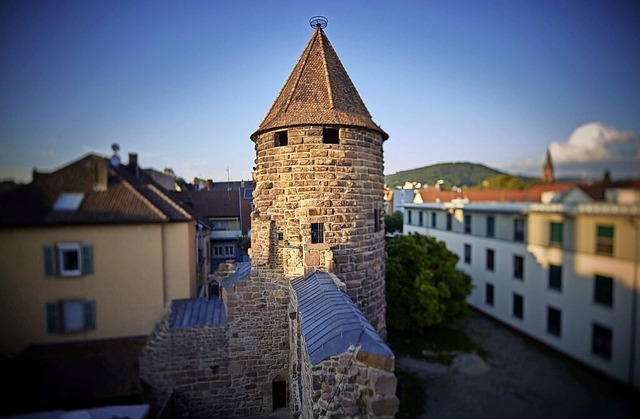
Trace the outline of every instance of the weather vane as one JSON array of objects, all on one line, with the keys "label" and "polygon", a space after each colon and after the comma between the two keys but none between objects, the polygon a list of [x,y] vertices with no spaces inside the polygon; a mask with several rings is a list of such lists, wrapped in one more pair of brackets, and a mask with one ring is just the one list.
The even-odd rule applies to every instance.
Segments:
[{"label": "weather vane", "polygon": [[310,26],[315,29],[319,28],[323,29],[327,26],[328,22],[327,18],[323,16],[313,16],[309,21]]}]

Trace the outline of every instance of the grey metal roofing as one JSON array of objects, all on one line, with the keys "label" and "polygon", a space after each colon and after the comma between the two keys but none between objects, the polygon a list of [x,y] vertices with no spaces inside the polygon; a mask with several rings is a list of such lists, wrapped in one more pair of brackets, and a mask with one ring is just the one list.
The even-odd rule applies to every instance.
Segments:
[{"label": "grey metal roofing", "polygon": [[331,356],[344,353],[348,350],[350,345],[360,344],[363,351],[391,358],[393,353],[380,337],[373,327],[346,294],[338,289],[327,272],[313,272],[307,276],[294,279],[290,282],[298,298],[298,310],[300,315],[302,334],[304,336],[311,362],[314,366]]},{"label": "grey metal roofing", "polygon": [[204,298],[184,299],[178,299],[172,301],[170,317],[169,318],[169,327],[173,329],[178,328],[200,327],[204,326],[226,324],[227,320],[223,302],[222,299],[216,297],[208,300]]},{"label": "grey metal roofing", "polygon": [[251,268],[251,262],[243,262],[241,263],[237,263],[236,268],[237,269],[235,273],[224,281],[223,288],[226,288],[243,280],[249,277],[250,272]]}]

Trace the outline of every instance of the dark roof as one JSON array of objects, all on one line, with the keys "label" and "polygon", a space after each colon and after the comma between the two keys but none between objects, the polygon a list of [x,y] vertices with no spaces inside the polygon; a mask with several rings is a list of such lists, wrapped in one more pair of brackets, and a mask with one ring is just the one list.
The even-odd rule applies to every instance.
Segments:
[{"label": "dark roof", "polygon": [[318,27],[315,31],[289,77],[285,83],[275,101],[258,129],[251,137],[255,141],[256,137],[262,132],[279,128],[306,125],[333,125],[362,127],[379,132],[385,140],[389,137],[373,120],[342,64],[339,58],[322,29]]},{"label": "dark roof", "polygon": [[[113,168],[105,157],[90,154],[51,173],[34,173],[33,182],[0,195],[0,226],[58,225],[65,224],[155,222],[187,221],[194,219],[193,215],[188,209],[169,197],[164,189],[141,171],[123,164]],[[82,194],[82,198],[78,207],[72,210],[55,210],[54,205],[61,195],[69,193]]]},{"label": "dark roof", "polygon": [[379,336],[373,327],[346,294],[339,290],[328,273],[324,272],[314,272],[305,277],[293,279],[291,284],[297,295],[302,331],[312,364],[315,365],[333,355],[345,353],[351,345],[360,344],[363,351],[390,358],[394,356],[392,352]]},{"label": "dark roof", "polygon": [[226,324],[227,320],[223,302],[220,298],[215,297],[208,300],[204,298],[184,299],[172,300],[171,311],[169,318],[169,328],[180,328],[199,327],[213,325]]},{"label": "dark roof", "polygon": [[199,214],[205,217],[238,217],[240,209],[239,204],[239,198],[242,199],[237,189],[230,191],[217,189],[215,190],[206,190],[175,192],[170,192],[170,196],[184,205],[191,207]]}]

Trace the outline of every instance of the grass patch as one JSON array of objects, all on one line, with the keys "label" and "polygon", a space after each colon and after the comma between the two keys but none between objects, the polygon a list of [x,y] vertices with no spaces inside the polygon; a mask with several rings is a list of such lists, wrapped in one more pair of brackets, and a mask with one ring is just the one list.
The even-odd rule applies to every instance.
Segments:
[{"label": "grass patch", "polygon": [[425,329],[422,333],[417,333],[403,332],[391,329],[389,330],[388,339],[389,345],[397,357],[405,356],[409,356],[415,359],[421,359],[446,365],[450,365],[457,354],[464,353],[473,353],[487,360],[489,354],[487,351],[468,337],[463,331],[450,326],[445,326],[441,325]]},{"label": "grass patch", "polygon": [[400,402],[398,411],[395,418],[415,418],[424,413],[426,397],[422,382],[416,374],[412,372],[397,368],[395,372],[398,379],[397,395]]}]

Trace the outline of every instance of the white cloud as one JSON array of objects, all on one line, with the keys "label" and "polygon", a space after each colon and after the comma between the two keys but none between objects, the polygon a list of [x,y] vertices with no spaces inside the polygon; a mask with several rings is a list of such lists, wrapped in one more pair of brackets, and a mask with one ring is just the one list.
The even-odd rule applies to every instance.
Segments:
[{"label": "white cloud", "polygon": [[550,150],[554,164],[604,162],[616,162],[640,159],[640,135],[630,131],[624,132],[597,122],[593,122],[581,126],[574,130],[567,140],[561,142],[557,141],[550,144]]}]

